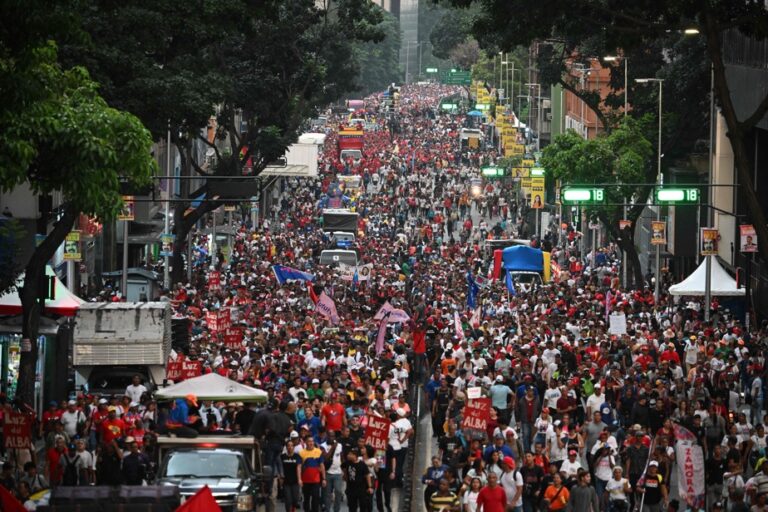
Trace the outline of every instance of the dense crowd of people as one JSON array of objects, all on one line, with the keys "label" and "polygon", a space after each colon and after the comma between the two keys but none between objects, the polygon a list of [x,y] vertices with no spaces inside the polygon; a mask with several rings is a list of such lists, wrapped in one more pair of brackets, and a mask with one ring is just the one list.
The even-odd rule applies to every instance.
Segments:
[{"label": "dense crowd of people", "polygon": [[[492,147],[463,147],[458,133],[471,119],[438,111],[439,98],[460,93],[459,88],[434,85],[403,86],[396,116],[385,115],[380,96],[368,97],[365,118],[379,129],[366,130],[362,161],[340,161],[334,135],[346,117],[330,115],[318,179],[283,179],[269,209],[255,224],[244,211],[227,250],[213,246],[201,230],[194,234],[192,278],[158,297],[171,303],[176,318],[189,320],[191,342],[173,357],[201,362],[204,374],[213,372],[268,392],[267,405],[202,401],[193,396],[160,404],[137,375],[122,397],[83,393],[64,404],[52,403],[38,423],[44,450],[9,450],[0,481],[32,509],[31,494],[60,485],[139,485],[152,481],[159,433],[242,433],[258,437],[265,464],[277,478],[276,492],[287,510],[338,512],[344,501],[350,510],[392,512],[392,491],[403,486],[406,455],[414,440],[413,395],[423,393],[436,450],[423,476],[423,506],[429,511],[495,512],[511,510],[626,511],[641,504],[643,510],[768,510],[764,358],[765,324],[748,332],[734,315],[715,304],[711,323],[703,322],[703,303],[672,304],[664,293],[657,304],[649,287],[628,291],[620,286],[617,248],[608,244],[595,255],[580,252],[579,233],[558,217],[530,244],[550,250],[562,269],[554,281],[527,291],[486,278],[493,259],[483,242],[490,238],[531,238],[532,224],[527,203],[513,180],[483,181],[480,193],[470,189],[479,176],[479,165],[499,158]],[[359,213],[357,249],[361,265],[372,264],[371,277],[343,280],[338,269],[318,266],[319,254],[332,243],[322,229],[322,205],[330,194]],[[675,489],[677,427],[688,429],[705,455],[706,502]],[[462,419],[471,392],[491,399],[486,431],[465,430]],[[376,451],[364,443],[367,414],[391,419],[387,451]],[[227,308],[243,339],[234,345],[207,325],[205,314]],[[271,268],[278,263],[315,275],[311,284],[299,279],[279,285]],[[410,320],[388,325],[373,317],[385,304],[406,311]],[[319,315],[314,304],[321,293],[334,300],[339,321]],[[627,327],[617,334],[609,331],[608,311],[623,312]],[[337,177],[354,173],[362,177],[360,189],[343,189]],[[211,287],[211,273],[221,276]]]}]

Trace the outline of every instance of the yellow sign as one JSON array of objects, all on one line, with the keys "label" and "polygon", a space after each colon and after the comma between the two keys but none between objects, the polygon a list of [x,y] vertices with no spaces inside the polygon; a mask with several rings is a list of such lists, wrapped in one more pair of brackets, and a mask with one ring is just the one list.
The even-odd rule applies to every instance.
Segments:
[{"label": "yellow sign", "polygon": [[523,176],[521,179],[521,188],[525,190],[527,190],[531,189],[532,184],[531,179],[532,181],[532,178],[528,176]]},{"label": "yellow sign", "polygon": [[531,177],[531,189],[533,193],[540,192],[544,192],[545,184],[545,177]]},{"label": "yellow sign", "polygon": [[133,221],[135,218],[135,207],[134,196],[122,196],[123,202],[122,208],[120,212],[117,217],[118,220],[127,221]]},{"label": "yellow sign", "polygon": [[523,167],[513,167],[512,169],[511,176],[514,178],[528,178],[529,176],[529,168]]},{"label": "yellow sign", "polygon": [[503,135],[502,138],[502,142],[504,147],[510,147],[516,144],[516,137],[512,135]]},{"label": "yellow sign", "polygon": [[517,129],[514,127],[506,124],[502,133],[506,136],[512,136],[516,137],[517,133]]},{"label": "yellow sign", "polygon": [[522,159],[521,164],[523,167],[530,168],[534,166],[535,165],[535,161],[532,159]]},{"label": "yellow sign", "polygon": [[524,145],[520,144],[513,144],[510,146],[511,154],[515,156],[522,155],[523,155],[525,150]]},{"label": "yellow sign", "polygon": [[64,261],[81,261],[82,257],[80,246],[80,239],[81,231],[73,231],[66,235],[64,246],[64,255],[63,257]]}]

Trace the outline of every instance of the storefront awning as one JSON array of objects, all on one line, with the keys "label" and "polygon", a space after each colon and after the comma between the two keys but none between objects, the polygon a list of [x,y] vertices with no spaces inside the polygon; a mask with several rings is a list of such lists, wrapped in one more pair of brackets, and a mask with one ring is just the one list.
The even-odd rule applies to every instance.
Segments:
[{"label": "storefront awning", "polygon": [[[55,299],[45,301],[45,309],[43,314],[51,314],[65,316],[74,316],[80,306],[84,301],[71,292],[55,275],[54,271],[50,266],[46,266],[46,276],[54,276],[55,290]],[[21,300],[18,291],[24,284],[24,275],[22,274],[17,281],[17,289],[0,297],[0,315],[22,315],[22,310]]]}]

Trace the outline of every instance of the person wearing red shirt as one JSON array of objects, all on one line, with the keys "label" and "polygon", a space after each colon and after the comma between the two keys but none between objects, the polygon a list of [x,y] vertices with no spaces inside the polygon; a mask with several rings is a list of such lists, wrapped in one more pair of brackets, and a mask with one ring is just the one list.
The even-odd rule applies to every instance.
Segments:
[{"label": "person wearing red shirt", "polygon": [[53,427],[56,421],[60,419],[64,411],[58,407],[58,404],[55,400],[49,403],[49,408],[43,412],[40,425],[39,437],[44,437],[49,432],[53,430]]},{"label": "person wearing red shirt", "polygon": [[124,436],[126,429],[126,425],[121,419],[116,417],[116,406],[109,406],[108,411],[109,413],[107,418],[101,424],[102,443],[110,443],[114,440],[122,438]]},{"label": "person wearing red shirt", "polygon": [[680,358],[673,345],[670,343],[667,348],[660,356],[660,361],[664,362],[665,361],[669,362],[670,361],[674,361],[678,364],[680,364]]},{"label": "person wearing red shirt", "polygon": [[344,406],[338,402],[338,393],[332,392],[329,403],[324,406],[321,411],[321,420],[323,425],[327,431],[340,432],[345,425],[346,427],[346,415]]},{"label": "person wearing red shirt", "polygon": [[63,472],[60,462],[60,458],[63,456],[67,449],[65,439],[60,437],[56,439],[55,445],[53,447],[49,448],[46,454],[46,467],[47,477],[51,487],[56,487],[60,484]]},{"label": "person wearing red shirt", "polygon": [[477,512],[505,512],[507,504],[507,497],[503,488],[498,485],[498,476],[492,472],[488,472],[488,484],[480,490],[477,500]]}]

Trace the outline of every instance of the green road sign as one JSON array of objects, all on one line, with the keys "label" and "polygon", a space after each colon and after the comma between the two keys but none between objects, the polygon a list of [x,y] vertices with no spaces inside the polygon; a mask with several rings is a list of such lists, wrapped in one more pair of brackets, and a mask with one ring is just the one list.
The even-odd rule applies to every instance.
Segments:
[{"label": "green road sign", "polygon": [[563,188],[561,192],[561,196],[563,204],[594,204],[604,202],[604,188],[572,187],[574,188]]},{"label": "green road sign", "polygon": [[656,203],[698,203],[699,199],[699,190],[696,188],[665,188],[657,187],[655,190]]},{"label": "green road sign", "polygon": [[478,110],[482,111],[489,110],[490,108],[490,104],[477,103],[475,106],[475,109]]},{"label": "green road sign", "polygon": [[434,67],[430,67],[425,69],[426,73],[430,74],[434,74],[438,73],[439,69]]},{"label": "green road sign", "polygon": [[538,167],[534,167],[530,169],[530,176],[533,177],[544,177],[545,175],[545,169],[543,168]]},{"label": "green road sign", "polygon": [[454,110],[458,108],[458,106],[457,104],[449,103],[444,103],[440,105],[440,108],[444,110]]},{"label": "green road sign", "polygon": [[485,177],[489,178],[498,177],[502,177],[505,175],[505,171],[503,167],[491,166],[482,166],[481,169],[481,174]]},{"label": "green road sign", "polygon": [[461,70],[454,68],[446,72],[440,74],[440,80],[442,84],[449,85],[471,85],[471,71],[465,70]]}]

